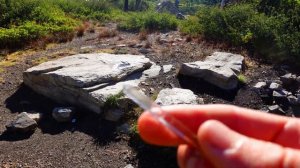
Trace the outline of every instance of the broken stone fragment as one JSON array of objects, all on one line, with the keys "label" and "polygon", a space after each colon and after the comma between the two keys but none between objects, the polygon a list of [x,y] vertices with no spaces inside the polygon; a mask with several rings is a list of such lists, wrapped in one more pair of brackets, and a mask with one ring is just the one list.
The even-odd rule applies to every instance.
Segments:
[{"label": "broken stone fragment", "polygon": [[267,87],[267,83],[265,82],[259,82],[255,84],[254,87],[256,89],[261,89]]},{"label": "broken stone fragment", "polygon": [[268,110],[270,113],[283,115],[286,113],[280,108],[281,107],[277,105],[273,105],[268,107]]},{"label": "broken stone fragment", "polygon": [[10,123],[7,125],[6,126],[7,131],[10,132],[19,132],[24,133],[28,132],[33,131],[37,128],[37,122],[29,117],[28,114],[29,113],[23,112],[19,114],[18,114],[15,120]]},{"label": "broken stone fragment", "polygon": [[36,121],[37,122],[39,122],[40,118],[41,120],[42,114],[40,113],[27,113],[27,114],[29,117],[30,118]]},{"label": "broken stone fragment", "polygon": [[200,61],[188,63],[184,63],[181,67],[179,72],[180,74],[202,79],[214,85],[223,89],[228,90],[235,89],[238,85],[238,79],[237,75],[240,74],[243,68],[244,64],[244,57],[240,55],[230,53],[222,52],[216,52],[209,56],[203,61]]},{"label": "broken stone fragment", "polygon": [[272,94],[274,98],[283,98],[288,96],[289,95],[291,94],[287,91],[283,90],[278,90],[280,91],[273,91],[273,94]]},{"label": "broken stone fragment", "polygon": [[203,103],[203,98],[202,100],[197,97],[191,90],[178,88],[173,88],[171,89],[164,89],[160,91],[155,102],[160,105],[164,106],[168,105],[187,104],[196,104]]},{"label": "broken stone fragment", "polygon": [[290,73],[287,74],[280,77],[281,82],[282,80],[283,85],[288,86],[292,84],[296,81],[296,75],[294,75]]},{"label": "broken stone fragment", "polygon": [[173,69],[173,65],[163,65],[163,73],[167,73],[171,71]]},{"label": "broken stone fragment", "polygon": [[290,104],[293,105],[300,105],[300,101],[299,100],[296,96],[291,95],[287,97]]},{"label": "broken stone fragment", "polygon": [[58,107],[54,109],[53,109],[52,113],[52,117],[58,122],[67,122],[71,121],[73,113],[74,113],[74,108],[68,107]]},{"label": "broken stone fragment", "polygon": [[296,79],[296,80],[300,85],[300,77],[299,75]]},{"label": "broken stone fragment", "polygon": [[125,123],[121,125],[116,128],[116,131],[120,133],[129,134],[130,132],[130,125],[126,123]]},{"label": "broken stone fragment", "polygon": [[271,90],[277,90],[278,91],[279,89],[279,92],[282,88],[283,87],[279,84],[278,83],[272,82],[269,87]]},{"label": "broken stone fragment", "polygon": [[132,164],[129,164],[124,167],[125,168],[134,168]]}]

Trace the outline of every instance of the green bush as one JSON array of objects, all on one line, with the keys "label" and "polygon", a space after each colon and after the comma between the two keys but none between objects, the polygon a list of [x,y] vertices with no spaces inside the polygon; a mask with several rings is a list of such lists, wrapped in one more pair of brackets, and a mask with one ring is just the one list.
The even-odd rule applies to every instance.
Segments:
[{"label": "green bush", "polygon": [[[84,20],[89,19],[104,21],[110,19],[111,5],[108,0],[42,0],[44,1],[36,0],[0,0],[0,48],[4,48],[17,47],[21,46],[27,42],[48,36],[55,38],[55,41],[64,41],[69,40],[73,36],[73,32],[80,22],[75,19],[80,19]],[[60,36],[63,39],[59,39]]]},{"label": "green bush", "polygon": [[191,16],[189,17],[185,20],[181,21],[179,25],[180,30],[182,33],[190,35],[194,37],[199,36],[202,32],[203,29],[202,26],[199,21],[199,18],[194,16]]},{"label": "green bush", "polygon": [[180,30],[184,33],[194,36],[201,35],[207,39],[226,42],[238,46],[243,46],[249,49],[258,55],[267,58],[271,58],[272,62],[283,61],[297,62],[300,64],[300,16],[300,4],[295,1],[291,0],[291,4],[287,5],[287,0],[281,0],[282,6],[278,6],[272,7],[272,10],[262,10],[261,4],[257,3],[232,5],[227,7],[223,10],[217,7],[203,7],[196,13],[197,18],[191,17],[184,21],[180,24]]},{"label": "green bush", "polygon": [[137,13],[130,13],[118,26],[118,28],[122,30],[133,31],[138,31],[142,29],[153,31],[158,30],[174,30],[176,29],[178,24],[176,19],[174,16],[165,13],[163,14],[152,12],[141,12]]}]

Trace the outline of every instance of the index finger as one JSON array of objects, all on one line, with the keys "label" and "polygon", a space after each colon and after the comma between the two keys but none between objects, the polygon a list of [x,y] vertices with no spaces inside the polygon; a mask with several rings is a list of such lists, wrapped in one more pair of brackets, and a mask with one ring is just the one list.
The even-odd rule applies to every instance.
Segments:
[{"label": "index finger", "polygon": [[[265,113],[254,110],[247,109],[229,105],[179,105],[175,106],[170,106],[162,107],[164,111],[170,113],[196,134],[199,126],[204,122],[211,119],[220,121],[238,133],[254,138],[267,141],[272,141],[288,147],[300,148],[300,122],[299,120]],[[143,113],[138,122],[138,127],[141,137],[147,142],[158,145],[173,146],[184,143],[183,141],[153,118],[149,113]],[[287,136],[292,136],[292,138]]]}]

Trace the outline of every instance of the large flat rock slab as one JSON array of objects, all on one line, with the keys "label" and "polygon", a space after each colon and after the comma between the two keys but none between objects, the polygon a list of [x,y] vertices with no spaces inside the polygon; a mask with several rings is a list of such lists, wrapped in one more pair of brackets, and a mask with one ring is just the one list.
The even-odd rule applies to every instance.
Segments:
[{"label": "large flat rock slab", "polygon": [[229,53],[223,52],[216,52],[212,54],[213,55],[207,57],[204,61],[200,61],[188,63],[184,63],[181,67],[179,73],[185,75],[194,77],[202,79],[214,85],[223,89],[229,90],[234,89],[236,88],[238,84],[238,80],[237,75],[241,72],[244,65],[244,57],[240,55],[236,54]]},{"label": "large flat rock slab", "polygon": [[[35,91],[60,103],[76,105],[85,107],[96,113],[100,113],[105,102],[109,97],[121,93],[124,84],[138,85],[141,81],[159,74],[160,68],[143,55],[118,55],[102,53],[97,53],[95,54],[82,54],[66,57],[56,60],[47,62],[31,68],[25,71],[23,75],[24,79],[24,83]],[[147,73],[150,71],[158,71],[158,73]]]}]

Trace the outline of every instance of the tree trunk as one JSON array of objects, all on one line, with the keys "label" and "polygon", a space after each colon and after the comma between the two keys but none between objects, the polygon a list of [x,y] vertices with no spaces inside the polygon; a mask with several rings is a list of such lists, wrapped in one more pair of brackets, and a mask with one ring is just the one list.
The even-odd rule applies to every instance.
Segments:
[{"label": "tree trunk", "polygon": [[180,0],[175,0],[175,6],[178,10],[179,6]]},{"label": "tree trunk", "polygon": [[143,0],[136,0],[135,7],[136,12],[137,11],[140,10],[141,1]]},{"label": "tree trunk", "polygon": [[124,0],[124,10],[125,12],[128,11],[128,2],[129,4],[128,0]]}]

